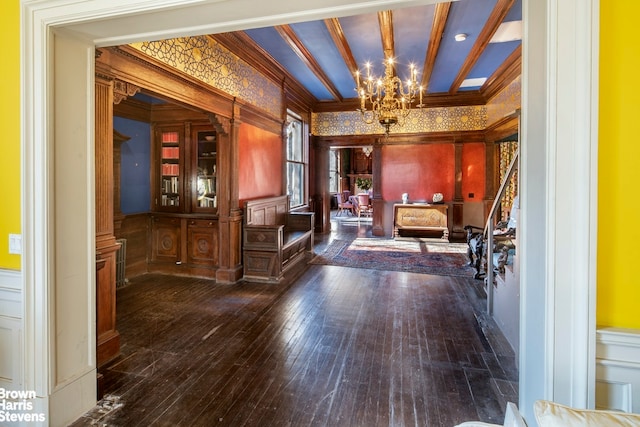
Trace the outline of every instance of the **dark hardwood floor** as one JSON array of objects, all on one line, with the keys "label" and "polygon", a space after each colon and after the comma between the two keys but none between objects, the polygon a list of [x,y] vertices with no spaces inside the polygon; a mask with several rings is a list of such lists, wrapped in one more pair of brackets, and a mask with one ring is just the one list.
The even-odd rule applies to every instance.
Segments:
[{"label": "dark hardwood floor", "polygon": [[[506,401],[517,401],[517,371],[513,352],[491,319],[483,313],[485,303],[481,280],[329,266],[310,265],[296,280],[276,285],[249,283],[222,285],[205,280],[149,275],[132,279],[128,286],[117,291],[117,322],[122,341],[122,355],[102,369],[105,397],[97,407],[72,425],[79,426],[451,426],[470,420],[502,423]],[[336,222],[336,231],[318,239],[316,252],[320,252],[330,239],[370,235],[370,222]]]}]

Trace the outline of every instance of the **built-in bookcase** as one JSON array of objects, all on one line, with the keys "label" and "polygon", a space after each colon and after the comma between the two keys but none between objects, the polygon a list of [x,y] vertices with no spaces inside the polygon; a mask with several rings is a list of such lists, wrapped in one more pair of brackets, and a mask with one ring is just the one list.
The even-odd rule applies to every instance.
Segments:
[{"label": "built-in bookcase", "polygon": [[193,132],[194,148],[194,168],[196,172],[194,195],[192,206],[193,211],[216,211],[218,202],[217,197],[218,193],[217,184],[217,136],[215,131],[196,127]]},{"label": "built-in bookcase", "polygon": [[168,127],[160,127],[157,132],[157,138],[159,145],[158,179],[156,180],[157,190],[157,197],[155,197],[155,207],[160,210],[179,211],[184,203],[184,131],[182,127],[178,126],[170,126]]},{"label": "built-in bookcase", "polygon": [[217,132],[208,124],[189,122],[170,124],[157,124],[155,128],[156,150],[158,160],[155,167],[156,173],[154,179],[156,194],[154,202],[154,211],[189,213],[217,213],[218,203],[218,167],[217,163],[218,147]]}]

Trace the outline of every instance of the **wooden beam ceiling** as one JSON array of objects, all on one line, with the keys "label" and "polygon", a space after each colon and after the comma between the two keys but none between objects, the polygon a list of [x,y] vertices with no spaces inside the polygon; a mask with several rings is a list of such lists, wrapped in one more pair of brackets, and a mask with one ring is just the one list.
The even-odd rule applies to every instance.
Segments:
[{"label": "wooden beam ceiling", "polygon": [[325,73],[319,64],[288,24],[274,27],[285,41],[297,55],[314,74],[327,89],[334,98],[341,101],[343,99],[342,96],[331,80]]},{"label": "wooden beam ceiling", "polygon": [[516,0],[498,0],[492,12],[465,61],[460,69],[449,90],[449,94],[456,94],[462,83],[467,77],[475,65],[488,44]]},{"label": "wooden beam ceiling", "polygon": [[391,58],[395,58],[395,48],[393,26],[393,14],[391,10],[384,11],[378,12],[378,19],[381,39],[384,56],[385,60]]},{"label": "wooden beam ceiling", "polygon": [[438,54],[445,28],[451,6],[451,2],[449,2],[436,4],[433,20],[432,29],[430,35],[428,49],[425,58],[421,83],[421,84],[426,89],[434,68],[436,59]]}]

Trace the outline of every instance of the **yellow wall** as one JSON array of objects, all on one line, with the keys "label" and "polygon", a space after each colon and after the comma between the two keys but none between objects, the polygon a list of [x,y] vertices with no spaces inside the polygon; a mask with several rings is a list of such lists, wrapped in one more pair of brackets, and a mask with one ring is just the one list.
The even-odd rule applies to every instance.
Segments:
[{"label": "yellow wall", "polygon": [[12,0],[3,2],[2,11],[0,15],[0,40],[4,42],[3,55],[3,62],[0,68],[0,129],[2,129],[2,140],[0,144],[2,151],[2,165],[0,169],[0,183],[2,183],[2,192],[0,206],[0,268],[20,269],[20,255],[9,255],[9,234],[21,234],[20,213],[20,89],[19,34],[19,0]]},{"label": "yellow wall", "polygon": [[640,329],[640,272],[637,268],[640,264],[640,227],[636,224],[640,211],[640,142],[637,137],[640,112],[640,103],[636,96],[638,71],[640,67],[640,49],[635,38],[635,28],[640,11],[640,3],[635,0],[616,0],[612,1],[601,1],[600,55],[599,170],[598,268],[597,321],[598,325]]}]

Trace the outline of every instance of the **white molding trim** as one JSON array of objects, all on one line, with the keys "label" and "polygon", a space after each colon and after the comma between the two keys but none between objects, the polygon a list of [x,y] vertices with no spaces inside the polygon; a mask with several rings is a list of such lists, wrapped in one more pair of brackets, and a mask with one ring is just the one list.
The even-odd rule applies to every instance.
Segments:
[{"label": "white molding trim", "polygon": [[598,328],[597,333],[596,384],[596,409],[617,410],[627,412],[640,413],[640,330],[615,328]]},{"label": "white molding trim", "polygon": [[[520,407],[526,418],[533,420],[533,402],[541,397],[578,407],[593,406],[595,391],[595,280],[597,161],[597,98],[598,0],[537,1],[523,0],[525,31],[523,55],[523,112],[521,225],[522,235],[521,282]],[[150,34],[157,38],[285,23],[297,19],[313,19],[430,3],[436,0],[309,0],[293,4],[286,0],[256,1],[178,0],[21,0],[22,146],[22,216],[24,247],[23,261],[25,340],[25,387],[36,390],[45,400],[56,386],[55,351],[65,351],[54,331],[59,320],[69,321],[64,310],[55,310],[57,286],[61,285],[58,269],[65,260],[59,255],[60,223],[79,216],[59,201],[54,186],[54,131],[72,133],[69,123],[53,123],[54,102],[59,105],[86,93],[92,82],[87,73],[75,72],[77,86],[53,97],[55,53],[52,49],[53,28],[100,46],[136,41]],[[75,398],[86,403],[89,390],[71,387],[75,392],[42,404],[51,411]],[[92,123],[92,109],[86,109],[76,116],[76,123]],[[65,238],[65,244],[88,245],[82,237]],[[86,277],[83,269],[65,272],[65,278]],[[83,154],[91,153],[88,141],[79,148]],[[76,290],[86,295],[89,281]],[[557,239],[554,230],[562,230],[564,239]],[[83,322],[92,326],[91,314]],[[220,13],[197,13],[204,10]],[[83,376],[77,385],[89,377]]]},{"label": "white molding trim", "polygon": [[[528,420],[533,420],[533,403],[539,399],[553,400],[574,407],[593,407],[595,403],[595,311],[596,285],[595,262],[597,227],[597,168],[598,20],[599,0],[536,1],[523,0],[525,34],[523,38],[523,69],[521,167],[521,244],[520,409]],[[556,238],[561,231],[562,239]]]}]

